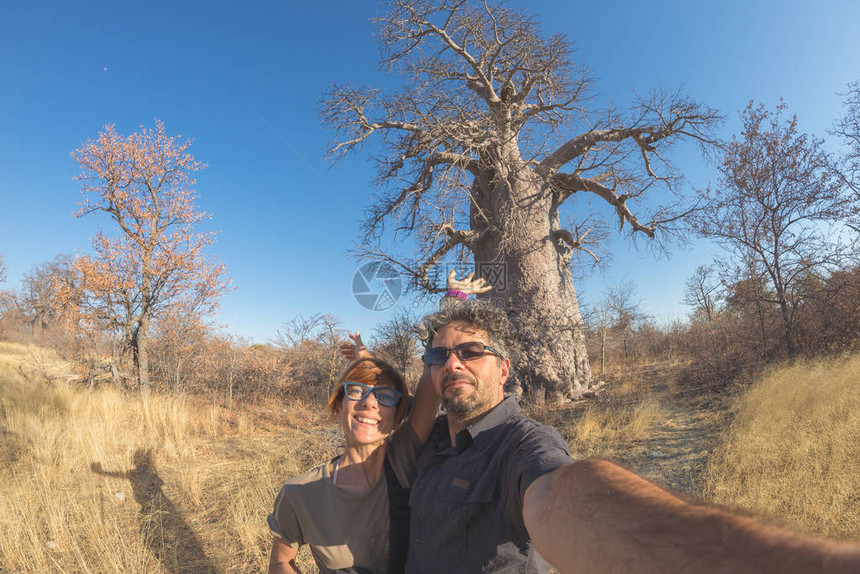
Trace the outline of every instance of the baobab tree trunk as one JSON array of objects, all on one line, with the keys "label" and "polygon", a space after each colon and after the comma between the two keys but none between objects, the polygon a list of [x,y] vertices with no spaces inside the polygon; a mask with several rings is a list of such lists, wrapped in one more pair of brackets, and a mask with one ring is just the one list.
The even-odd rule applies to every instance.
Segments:
[{"label": "baobab tree trunk", "polygon": [[[380,185],[400,193],[386,193],[370,208],[365,224],[366,255],[373,260],[394,262],[430,293],[439,288],[428,275],[449,257],[471,252],[480,273],[482,264],[504,264],[505,290],[485,295],[503,302],[513,321],[524,356],[517,369],[527,389],[538,399],[574,395],[593,381],[585,346],[584,327],[570,273],[571,250],[582,248],[582,237],[559,225],[559,208],[589,197],[619,217],[620,226],[653,238],[660,221],[641,224],[627,199],[640,198],[654,182],[670,182],[653,171],[654,165],[668,165],[657,149],[678,139],[690,139],[709,145],[719,114],[686,98],[658,92],[636,104],[628,124],[621,113],[607,109],[608,122],[599,121],[585,98],[590,80],[586,68],[573,63],[573,53],[561,34],[546,35],[531,17],[500,3],[485,3],[481,9],[469,2],[391,0],[376,21],[384,66],[402,66],[407,82],[393,94],[351,85],[334,85],[325,98],[321,116],[339,134],[329,147],[330,158],[340,158],[379,137],[384,154],[378,156]],[[380,242],[391,229],[417,238],[418,260],[410,264],[390,255]],[[657,209],[666,224],[681,216],[675,209]],[[581,122],[592,126],[578,135],[568,131]]]},{"label": "baobab tree trunk", "polygon": [[[507,210],[506,214],[495,219],[503,224],[496,232],[486,234],[473,247],[476,266],[488,262],[504,263],[504,292],[490,292],[486,296],[498,301],[506,310],[512,322],[521,354],[513,368],[524,390],[537,402],[557,402],[565,397],[575,398],[579,392],[593,384],[593,378],[586,350],[584,326],[571,276],[569,250],[554,238],[553,232],[560,228],[552,194],[530,169],[522,168],[510,175],[498,168],[492,180],[477,178],[473,191],[475,196],[491,199],[494,205],[481,205],[481,210]],[[480,193],[479,187],[492,187],[491,193]],[[479,215],[473,209],[472,218]]]},{"label": "baobab tree trunk", "polygon": [[536,402],[557,402],[564,397],[575,398],[578,393],[592,384],[593,379],[585,344],[584,324],[579,309],[568,266],[552,264],[549,249],[544,249],[531,256],[507,257],[509,273],[509,315],[518,336],[522,354],[516,371],[524,387]]}]

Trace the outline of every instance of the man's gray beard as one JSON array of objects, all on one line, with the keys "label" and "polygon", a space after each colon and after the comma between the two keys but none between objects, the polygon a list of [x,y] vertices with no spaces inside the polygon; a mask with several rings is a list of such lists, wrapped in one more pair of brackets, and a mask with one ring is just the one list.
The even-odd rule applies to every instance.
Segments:
[{"label": "man's gray beard", "polygon": [[477,393],[471,395],[466,397],[456,396],[443,398],[443,405],[449,417],[458,421],[465,421],[470,419],[479,414],[481,405],[479,403]]}]

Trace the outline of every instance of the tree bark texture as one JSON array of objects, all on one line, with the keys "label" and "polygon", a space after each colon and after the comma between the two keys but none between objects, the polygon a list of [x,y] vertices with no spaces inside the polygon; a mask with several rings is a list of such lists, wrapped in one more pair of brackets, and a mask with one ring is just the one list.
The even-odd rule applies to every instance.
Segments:
[{"label": "tree bark texture", "polygon": [[519,341],[521,354],[514,369],[520,384],[533,400],[555,402],[565,397],[573,397],[592,384],[593,378],[585,344],[585,329],[571,275],[569,251],[552,236],[559,226],[554,196],[542,179],[520,162],[514,162],[514,170],[504,166],[475,179],[472,196],[478,200],[471,216],[475,219],[479,210],[500,223],[496,232],[486,234],[472,246],[476,267],[485,262],[502,263],[504,292],[489,292],[486,296],[505,307]]}]

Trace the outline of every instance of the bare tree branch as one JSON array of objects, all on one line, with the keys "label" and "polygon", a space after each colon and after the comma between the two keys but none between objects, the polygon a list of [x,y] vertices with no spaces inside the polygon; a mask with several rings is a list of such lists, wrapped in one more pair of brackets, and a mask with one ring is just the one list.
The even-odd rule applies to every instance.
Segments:
[{"label": "bare tree branch", "polygon": [[553,231],[553,237],[558,240],[566,244],[570,249],[582,251],[587,254],[593,259],[595,264],[598,264],[600,261],[599,257],[591,250],[586,247],[584,242],[586,233],[585,235],[581,236],[577,233],[576,237],[568,230],[564,229]]},{"label": "bare tree branch", "polygon": [[623,229],[624,223],[629,223],[635,231],[641,232],[650,237],[654,237],[655,227],[643,225],[636,218],[627,205],[628,195],[624,194],[618,194],[614,188],[610,188],[593,179],[581,178],[571,174],[557,173],[552,179],[552,184],[561,191],[561,202],[572,194],[579,191],[585,191],[597,195],[614,207],[619,220],[619,229]]}]

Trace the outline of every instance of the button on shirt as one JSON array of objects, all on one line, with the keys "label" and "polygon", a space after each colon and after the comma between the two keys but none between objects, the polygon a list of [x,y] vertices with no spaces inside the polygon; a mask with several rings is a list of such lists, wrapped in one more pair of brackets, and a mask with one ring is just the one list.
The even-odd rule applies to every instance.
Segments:
[{"label": "button on shirt", "polygon": [[447,417],[438,419],[431,439],[418,461],[418,475],[413,485],[410,501],[411,511],[411,536],[407,572],[416,574],[437,572],[452,573],[498,572],[535,573],[548,572],[549,566],[532,546],[522,518],[523,497],[528,486],[537,478],[571,461],[567,445],[556,430],[525,417],[513,396],[506,398],[479,421],[457,434],[455,447],[451,445]]}]

